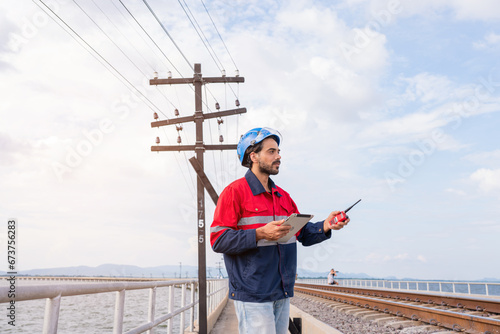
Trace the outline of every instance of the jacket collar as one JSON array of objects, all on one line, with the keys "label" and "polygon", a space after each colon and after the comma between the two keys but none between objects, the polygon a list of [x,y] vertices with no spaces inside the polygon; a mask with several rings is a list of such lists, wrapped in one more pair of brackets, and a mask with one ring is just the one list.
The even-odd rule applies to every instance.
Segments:
[{"label": "jacket collar", "polygon": [[[245,175],[246,180],[249,185],[253,195],[255,196],[266,192],[265,188],[255,174],[249,169],[248,170]],[[272,180],[273,179],[269,178],[269,182],[270,190],[271,188],[274,195],[275,193],[278,197],[282,197],[278,190],[275,184]]]}]

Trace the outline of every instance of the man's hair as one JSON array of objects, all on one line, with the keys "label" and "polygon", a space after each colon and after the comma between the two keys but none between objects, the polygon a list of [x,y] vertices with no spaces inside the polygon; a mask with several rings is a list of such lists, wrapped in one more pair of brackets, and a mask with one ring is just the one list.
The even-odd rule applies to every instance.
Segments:
[{"label": "man's hair", "polygon": [[249,146],[245,152],[244,161],[244,166],[250,168],[251,168],[253,163],[250,156],[251,152],[258,153],[262,150],[263,146],[263,141],[260,142],[254,145]]},{"label": "man's hair", "polygon": [[[258,143],[250,146],[246,149],[243,161],[245,163],[242,165],[248,168],[251,168],[253,163],[250,156],[251,152],[258,153],[262,150],[264,140],[263,140]],[[275,136],[272,136],[268,138],[272,138],[274,140],[278,143],[278,141]]]}]

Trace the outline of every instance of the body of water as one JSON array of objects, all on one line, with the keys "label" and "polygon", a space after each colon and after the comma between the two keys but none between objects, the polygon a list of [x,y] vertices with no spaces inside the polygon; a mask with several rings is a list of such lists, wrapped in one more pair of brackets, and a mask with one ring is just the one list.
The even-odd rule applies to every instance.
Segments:
[{"label": "body of water", "polygon": [[[61,299],[58,328],[58,334],[100,334],[113,332],[114,313],[117,292],[104,293],[87,295],[63,297]],[[0,333],[32,334],[42,332],[45,311],[46,299],[22,301],[16,302],[16,313],[15,326],[9,325],[7,303],[0,304],[3,311],[0,314]],[[133,290],[125,292],[125,308],[123,330],[127,331],[147,322],[149,297],[149,289]],[[157,288],[156,295],[156,318],[168,314],[169,296],[169,287]],[[81,284],[83,282],[63,281],[56,283],[52,281],[28,281],[18,280],[16,286],[39,285]],[[181,288],[174,288],[174,310],[181,306]],[[168,320],[155,328],[155,333],[167,333]],[[173,333],[179,333],[180,314],[173,319]],[[191,303],[190,290],[186,290],[186,298],[185,305]],[[189,326],[190,316],[190,311],[185,314],[185,327]],[[2,279],[1,285],[6,286],[7,282]],[[197,315],[197,306],[195,306],[195,320]]]}]

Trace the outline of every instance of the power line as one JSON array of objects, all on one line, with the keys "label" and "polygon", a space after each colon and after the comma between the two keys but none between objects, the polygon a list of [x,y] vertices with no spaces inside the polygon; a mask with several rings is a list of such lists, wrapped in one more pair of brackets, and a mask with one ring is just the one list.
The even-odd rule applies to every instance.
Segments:
[{"label": "power line", "polygon": [[[152,42],[163,55],[171,65],[173,69],[175,69],[180,76],[180,77],[185,78],[182,74],[175,66],[170,60],[160,47],[135,17],[132,13],[122,1],[123,0],[118,0],[128,13],[142,30],[149,38]],[[156,19],[160,24],[164,30],[171,39],[173,43],[177,46],[177,45],[173,39],[168,33],[159,20],[155,13],[153,12],[151,7],[145,2],[146,5]],[[180,49],[178,47],[178,49],[184,57],[184,58],[187,62],[186,58]],[[175,109],[175,105],[169,101],[172,105]],[[206,106],[210,111],[210,108],[207,104]],[[189,65],[193,70],[194,72],[193,66]],[[194,87],[190,87],[193,91],[194,91]],[[209,91],[212,96],[214,95]]]},{"label": "power line", "polygon": [[[196,196],[196,188],[192,174],[188,172],[189,178],[191,180],[191,184],[188,181],[186,177],[182,167],[178,159],[176,154],[174,154],[174,157],[178,166],[181,171],[184,180],[188,185],[189,190],[193,198],[197,197]],[[167,143],[170,143],[165,128],[163,128],[164,134],[165,134],[165,138],[167,138]],[[187,158],[185,152],[183,152],[184,157],[187,165],[189,166],[189,163]],[[193,186],[191,187],[189,185]],[[189,172],[189,167],[188,170]]]},{"label": "power line", "polygon": [[164,56],[174,69],[180,74],[180,72],[170,60],[163,51],[153,39],[149,34],[137,20],[135,17],[121,0],[119,0],[119,1],[129,14],[139,26],[143,31],[150,39],[158,49]]},{"label": "power line", "polygon": [[144,3],[147,7],[156,20],[170,39],[174,45],[181,54],[188,64],[188,65],[193,71],[194,73],[194,69],[193,67],[182,51],[178,46],[163,24],[161,22],[147,2],[146,0],[143,0]]},{"label": "power line", "polygon": [[[116,78],[120,77],[123,84],[123,80],[130,86],[125,85],[128,89],[132,90],[131,87],[152,105],[149,105],[146,103],[150,109],[154,111],[153,106],[157,109],[156,110],[162,113],[162,111],[138,89],[108,61],[95,49],[82,37],[67,23],[58,15],[46,4],[41,0],[38,1],[43,4],[60,22],[64,24],[65,27],[71,31],[74,35],[72,35],[43,8],[35,0],[31,0],[43,11],[67,33],[81,45],[80,41],[85,44],[88,48],[95,53],[90,52],[87,48],[86,51],[88,52],[103,65],[103,61],[108,66],[104,66],[107,70],[111,72]],[[73,36],[75,35],[79,38],[80,42]],[[109,67],[114,70],[112,72]]]},{"label": "power line", "polygon": [[220,33],[207,8],[203,1],[204,0],[200,0],[204,7],[216,31],[224,46],[230,58],[234,65],[236,70],[238,69],[238,67],[235,62]]},{"label": "power line", "polygon": [[123,50],[120,46],[116,44],[116,43],[99,25],[95,20],[91,18],[89,14],[75,1],[77,0],[73,0],[73,1],[77,6],[94,24],[111,42],[122,54],[123,56],[127,58],[134,67],[146,77],[147,77],[146,73],[143,72],[132,60]]},{"label": "power line", "polygon": [[[156,20],[170,39],[174,45],[183,57],[193,71],[194,71],[194,69],[191,64],[187,58],[168,31],[165,27],[161,22],[158,17],[153,10],[149,5],[146,0],[142,0]],[[215,100],[217,100],[210,90],[208,90],[214,99]],[[180,76],[184,78],[180,72],[176,69]],[[206,106],[210,112],[211,108],[207,105]],[[125,7],[121,0],[119,0],[121,4]],[[233,92],[234,95],[237,96],[236,95],[232,89],[231,86],[230,88]],[[132,15],[130,11],[128,12]],[[137,20],[135,21],[139,24]],[[194,90],[193,86],[191,88]],[[155,45],[157,45],[156,42]]]},{"label": "power line", "polygon": [[[154,73],[155,69],[144,56],[137,48],[122,31],[122,29],[119,29],[116,25],[102,9],[94,0],[92,0],[93,3],[100,11],[106,18],[115,28],[121,35],[122,37],[126,39],[128,43],[132,46],[139,56],[149,65],[150,68]],[[122,13],[118,12],[123,16],[121,17],[124,17]],[[115,4],[113,3],[116,9],[117,8]]]},{"label": "power line", "polygon": [[[219,69],[219,71],[223,72],[222,71],[224,67],[222,63],[213,49],[209,41],[206,37],[197,21],[186,2],[183,0],[184,4],[189,12],[189,15],[180,0],[178,0],[179,3],[189,20],[190,20],[191,24],[195,30],[205,47],[216,65]],[[193,20],[191,19],[190,14],[193,18]],[[194,19],[195,22],[193,22]]]},{"label": "power line", "polygon": [[[113,5],[117,11],[122,17],[130,26],[142,40],[147,47],[151,50],[151,53],[155,55],[160,61],[160,63],[164,61],[160,58],[160,57],[146,40],[140,33],[137,29],[135,25],[130,22],[130,21],[123,13],[115,3],[116,2],[112,2]],[[126,9],[130,16],[134,17],[133,16],[124,5],[122,6]],[[172,65],[166,55],[164,55],[167,60]],[[136,21],[141,28],[143,27],[136,20]],[[151,66],[153,71],[156,70],[150,65]],[[142,30],[149,36],[144,30],[144,29]]]},{"label": "power line", "polygon": [[[74,0],[73,1],[97,27],[120,51],[130,62],[137,70],[143,74],[146,79],[149,76],[141,70],[135,63],[123,50],[99,25],[95,20],[91,18],[89,14]],[[95,2],[96,1],[92,0],[94,4],[101,12],[106,18],[118,31],[136,51],[145,61],[151,68],[154,72],[154,69],[145,58],[142,53],[138,51],[134,44],[130,42],[130,41],[104,12]],[[157,89],[162,96],[175,108],[176,107],[165,94],[161,91],[157,88]],[[161,112],[168,120],[169,117],[165,113]]]}]

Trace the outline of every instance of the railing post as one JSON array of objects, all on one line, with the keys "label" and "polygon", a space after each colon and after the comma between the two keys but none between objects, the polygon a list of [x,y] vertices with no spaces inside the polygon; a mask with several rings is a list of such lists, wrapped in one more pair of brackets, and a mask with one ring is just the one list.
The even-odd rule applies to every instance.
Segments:
[{"label": "railing post", "polygon": [[[180,323],[179,333],[182,334],[184,333],[185,325],[185,315],[186,311],[181,312]],[[181,303],[181,308],[185,306],[186,288],[186,283],[185,283],[183,284],[182,284]]]},{"label": "railing post", "polygon": [[212,294],[211,294],[213,290],[212,287],[212,281],[208,281],[207,284],[207,303],[208,313],[206,314],[210,314],[212,311],[212,303],[213,299]]},{"label": "railing post", "polygon": [[[193,305],[192,309],[191,307],[190,325],[190,330],[192,333],[194,326],[194,321],[195,305]],[[195,298],[195,284],[193,283],[191,283],[191,304],[194,304]]]},{"label": "railing post", "polygon": [[[174,304],[174,291],[175,287],[176,286],[173,285],[169,286],[169,299],[168,312],[171,313],[173,312]],[[168,334],[172,334],[173,326],[173,320],[171,317],[168,321]]]},{"label": "railing post", "polygon": [[114,319],[113,334],[122,334],[123,330],[124,307],[125,301],[125,290],[122,290],[117,292],[116,298],[115,309]]},{"label": "railing post", "polygon": [[60,306],[61,295],[59,295],[51,299],[47,298],[45,310],[45,313],[43,329],[43,334],[56,334],[57,332],[59,314]]},{"label": "railing post", "polygon": [[[155,315],[156,295],[156,287],[154,287],[150,289],[149,300],[148,321],[149,322],[153,322],[155,319]],[[154,328],[153,328],[148,331],[148,334],[154,334]]]}]

